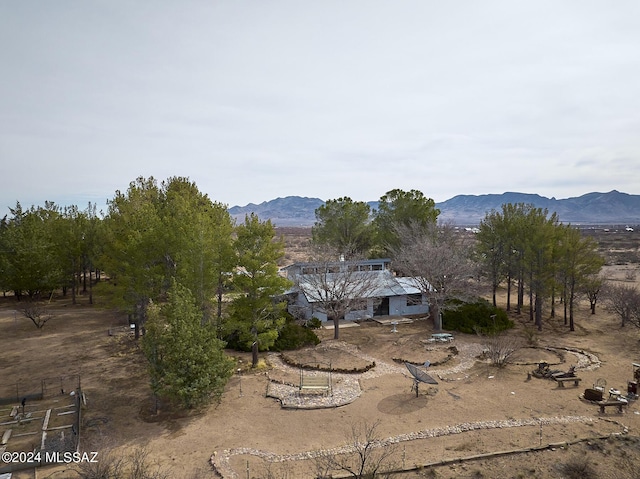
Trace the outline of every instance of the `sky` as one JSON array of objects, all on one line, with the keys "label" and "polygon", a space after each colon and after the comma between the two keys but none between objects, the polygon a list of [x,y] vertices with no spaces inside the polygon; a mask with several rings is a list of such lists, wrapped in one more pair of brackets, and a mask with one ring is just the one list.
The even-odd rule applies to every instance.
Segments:
[{"label": "sky", "polygon": [[374,201],[391,189],[418,189],[438,203],[460,194],[478,195],[511,191],[561,198],[614,190],[640,195],[640,2],[633,0],[606,1],[346,0],[179,0],[2,0],[0,10],[0,213],[19,202],[25,207],[53,201],[61,205],[96,203],[99,209],[138,177],[187,177],[214,201],[241,206],[287,196],[316,197],[325,200],[348,196],[357,201]]}]

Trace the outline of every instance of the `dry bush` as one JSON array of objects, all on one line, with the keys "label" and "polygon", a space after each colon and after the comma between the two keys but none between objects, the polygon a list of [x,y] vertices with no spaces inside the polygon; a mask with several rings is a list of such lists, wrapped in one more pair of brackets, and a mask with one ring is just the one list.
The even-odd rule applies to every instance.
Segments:
[{"label": "dry bush", "polygon": [[40,303],[36,301],[28,301],[22,308],[22,312],[25,317],[31,320],[38,329],[42,329],[46,323],[55,317],[51,314],[46,312],[46,308]]},{"label": "dry bush", "polygon": [[284,463],[280,463],[276,464],[269,462],[265,462],[262,470],[259,476],[262,479],[295,479],[296,475],[292,468],[291,464]]},{"label": "dry bush", "polygon": [[397,444],[384,444],[377,436],[376,431],[380,421],[370,424],[365,421],[358,424],[352,424],[351,431],[347,436],[349,442],[347,446],[343,448],[344,452],[326,455],[315,459],[315,467],[316,477],[322,478],[331,477],[331,472],[336,471],[347,474],[354,479],[373,479],[390,477],[390,471],[398,466],[392,460],[397,451]]},{"label": "dry bush", "polygon": [[562,476],[568,479],[596,479],[599,477],[595,470],[591,465],[587,458],[583,456],[579,457],[576,457],[565,463],[559,465],[559,469],[562,474]]},{"label": "dry bush", "polygon": [[485,341],[484,345],[485,351],[485,355],[490,362],[490,364],[501,368],[510,363],[514,355],[522,346],[522,342],[520,338],[504,334],[500,333],[485,337]]},{"label": "dry bush", "polygon": [[148,451],[144,448],[137,448],[128,455],[124,456],[113,449],[101,450],[97,462],[82,462],[78,464],[76,472],[80,479],[169,479],[174,476],[157,463],[150,460],[148,456]]},{"label": "dry bush", "polygon": [[529,327],[525,327],[523,330],[523,335],[526,342],[528,346],[534,347],[537,346],[538,340],[538,336],[537,331],[533,328]]}]

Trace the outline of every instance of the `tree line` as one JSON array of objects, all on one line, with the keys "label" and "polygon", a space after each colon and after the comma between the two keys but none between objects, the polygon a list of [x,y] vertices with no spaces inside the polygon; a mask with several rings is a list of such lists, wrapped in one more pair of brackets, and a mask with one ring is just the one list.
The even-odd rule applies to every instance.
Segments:
[{"label": "tree line", "polygon": [[[598,251],[598,244],[571,225],[562,224],[556,214],[530,204],[505,204],[500,211],[491,211],[486,214],[473,241],[466,240],[452,225],[438,222],[439,211],[433,201],[418,191],[393,190],[381,197],[378,211],[372,211],[366,203],[354,201],[347,197],[331,200],[316,210],[316,221],[312,230],[313,241],[335,249],[344,257],[378,257],[382,254],[390,257],[394,268],[399,274],[416,277],[420,282],[420,289],[429,299],[436,329],[442,326],[440,313],[480,295],[482,288],[489,286],[494,307],[498,288],[505,286],[507,295],[507,311],[514,309],[520,315],[527,301],[530,319],[541,331],[544,306],[550,306],[549,316],[556,317],[556,303],[562,304],[565,323],[572,332],[575,328],[575,307],[578,296],[587,296],[593,313],[604,282],[599,273],[605,261]],[[618,296],[632,297],[634,292],[622,291]],[[626,317],[636,317],[629,312]]]},{"label": "tree line", "polygon": [[[211,200],[186,178],[173,177],[159,183],[153,178],[139,178],[130,183],[127,191],[117,191],[108,204],[107,212],[99,215],[94,204],[82,210],[76,207],[60,207],[50,202],[41,207],[22,208],[18,203],[0,223],[0,287],[26,303],[48,297],[55,291],[71,292],[75,304],[78,291],[90,291],[99,273],[109,278],[101,288],[130,319],[135,328],[135,339],[142,337],[143,349],[148,359],[153,391],[189,407],[195,407],[209,397],[221,394],[227,378],[233,373],[233,363],[221,352],[230,337],[236,346],[254,351],[254,365],[259,351],[272,347],[285,320],[285,303],[275,300],[286,288],[289,282],[278,274],[278,262],[284,255],[284,242],[276,237],[275,228],[270,221],[262,221],[255,215],[247,216],[243,222],[235,224],[224,205]],[[228,294],[231,300],[223,299],[223,294]]]},{"label": "tree line", "polygon": [[544,302],[548,300],[551,307],[550,316],[554,318],[556,299],[560,298],[564,308],[564,320],[574,332],[574,309],[578,295],[587,294],[593,299],[591,311],[595,312],[595,303],[602,280],[599,275],[605,259],[599,254],[597,243],[590,237],[583,236],[574,226],[561,224],[556,213],[549,214],[547,210],[526,204],[504,204],[501,211],[489,212],[480,223],[478,237],[477,258],[491,285],[494,305],[497,286],[506,282],[507,288],[507,311],[512,307],[512,293],[515,297],[517,313],[521,313],[527,295],[529,300],[529,315],[540,331],[542,327],[542,314]]},{"label": "tree line", "polygon": [[[104,275],[110,279],[104,290],[130,318],[149,363],[152,388],[158,396],[167,396],[187,407],[195,407],[211,396],[219,396],[234,366],[221,351],[228,343],[252,351],[252,365],[258,362],[258,351],[272,348],[288,320],[282,294],[291,284],[278,273],[278,263],[284,256],[284,240],[277,238],[274,225],[251,214],[238,224],[231,219],[226,206],[212,200],[187,178],[173,177],[161,182],[141,176],[107,202],[107,211],[100,214],[92,203],[82,210],[75,206],[61,208],[50,201],[40,207],[22,208],[19,202],[0,222],[0,288],[13,292],[18,300],[43,298],[60,289],[74,301],[81,291],[93,301],[92,286]],[[574,330],[574,310],[578,295],[586,294],[594,311],[603,282],[599,273],[604,262],[597,250],[597,243],[546,210],[523,204],[505,204],[501,210],[487,213],[472,241],[451,225],[440,223],[435,202],[419,191],[394,189],[382,196],[375,212],[367,204],[344,197],[329,201],[317,209],[312,234],[312,245],[329,252],[334,260],[389,257],[397,274],[415,277],[429,302],[436,329],[442,328],[442,313],[464,302],[476,301],[489,288],[495,307],[498,288],[507,287],[507,309],[521,313],[528,301],[530,319],[541,329],[544,307],[549,306],[552,317],[559,299],[570,330]],[[618,294],[626,300],[619,309],[624,324],[640,317],[636,290]],[[348,311],[347,299],[326,294],[326,306],[340,312],[329,314],[336,321]]]}]

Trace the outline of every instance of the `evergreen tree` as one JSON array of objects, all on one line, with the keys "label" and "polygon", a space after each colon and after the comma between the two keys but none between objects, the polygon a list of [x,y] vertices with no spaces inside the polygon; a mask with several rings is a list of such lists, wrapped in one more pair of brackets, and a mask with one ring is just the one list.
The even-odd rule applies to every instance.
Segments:
[{"label": "evergreen tree", "polygon": [[354,201],[350,198],[344,197],[334,200],[330,200],[315,210],[316,222],[312,229],[312,239],[315,244],[328,247],[337,251],[346,259],[365,256],[373,245],[373,227],[370,220],[371,211],[369,205],[364,202]]},{"label": "evergreen tree", "polygon": [[583,238],[577,229],[560,224],[556,213],[549,215],[547,210],[524,204],[504,204],[501,212],[488,213],[480,226],[476,255],[491,280],[493,293],[505,278],[507,282],[507,309],[509,311],[512,279],[517,282],[517,312],[520,313],[524,303],[525,289],[529,291],[529,316],[541,330],[543,304],[546,299],[551,299],[552,315],[556,290],[560,287],[568,314],[570,330],[574,331],[573,312],[576,295],[583,290],[593,289],[596,297],[600,283],[592,281],[604,263],[597,252],[597,245],[589,238]]},{"label": "evergreen tree", "polygon": [[159,300],[168,287],[168,279],[173,271],[174,262],[171,256],[165,236],[167,225],[162,222],[160,207],[163,195],[154,177],[147,179],[140,177],[130,184],[126,194],[118,191],[109,203],[108,215],[105,219],[105,230],[106,242],[102,262],[117,292],[115,297],[118,305],[128,312],[131,320],[135,325],[135,337],[138,339],[147,317],[147,310],[151,301]]},{"label": "evergreen tree", "polygon": [[440,212],[436,207],[433,199],[425,197],[423,193],[417,190],[404,191],[399,189],[395,189],[388,192],[380,198],[377,213],[376,211],[374,222],[377,234],[377,245],[382,253],[389,255],[400,246],[402,240],[397,232],[399,227],[410,227],[415,230],[417,228],[426,230],[435,225]]},{"label": "evergreen tree", "polygon": [[566,324],[567,307],[569,311],[569,323],[570,331],[574,331],[574,309],[577,293],[590,286],[593,276],[598,274],[605,262],[598,252],[596,243],[591,237],[583,237],[577,229],[570,226],[562,228],[560,239],[560,247],[561,255],[558,265],[564,288],[565,320]]},{"label": "evergreen tree", "polygon": [[524,260],[525,277],[529,287],[529,305],[530,317],[534,319],[538,330],[542,330],[542,313],[544,300],[549,297],[554,280],[554,266],[553,259],[558,221],[555,213],[548,217],[547,209],[531,208],[526,217],[526,236]]},{"label": "evergreen tree", "polygon": [[173,178],[163,184],[162,221],[165,230],[166,242],[170,245],[170,254],[175,264],[175,277],[183,285],[189,288],[203,313],[203,321],[209,321],[213,318],[212,308],[215,301],[218,305],[217,321],[220,322],[221,308],[222,281],[235,266],[235,260],[232,241],[233,223],[226,207],[219,203],[210,201],[207,195],[201,193],[195,184],[184,178]]},{"label": "evergreen tree", "polygon": [[159,307],[153,306],[149,308],[149,316],[146,327],[147,331],[142,341],[143,350],[148,360],[152,389],[156,396],[165,397],[188,409],[205,405],[213,398],[219,401],[227,381],[233,373],[234,362],[224,354],[225,343],[217,339],[215,328],[209,324],[203,324],[201,311],[190,291],[173,280],[167,295],[168,301]]},{"label": "evergreen tree", "polygon": [[83,241],[87,223],[86,218],[81,211],[78,210],[77,206],[70,206],[64,208],[55,222],[55,229],[54,240],[64,277],[62,287],[66,295],[67,288],[71,288],[72,303],[76,305],[76,295],[78,287],[78,280],[83,268]]},{"label": "evergreen tree", "polygon": [[2,232],[3,236],[3,277],[1,282],[6,289],[13,290],[17,298],[21,298],[23,294],[27,294],[30,298],[36,298],[44,294],[48,294],[63,283],[63,270],[54,240],[55,232],[55,224],[59,216],[59,209],[54,203],[46,202],[44,207],[33,207],[24,211],[19,203],[11,210],[12,218],[3,220]]},{"label": "evergreen tree", "polygon": [[496,294],[499,286],[507,276],[508,272],[507,267],[507,250],[509,247],[509,240],[505,225],[504,216],[494,211],[487,214],[480,224],[477,239],[476,258],[484,275],[488,278],[491,284],[493,306],[497,307]]},{"label": "evergreen tree", "polygon": [[203,322],[210,321],[215,294],[220,292],[221,279],[233,269],[234,257],[231,250],[232,240],[232,221],[225,206],[211,202],[207,196],[199,192],[195,184],[185,178],[173,177],[159,185],[154,179],[139,178],[131,184],[126,194],[118,192],[110,203],[109,213],[105,221],[107,241],[103,262],[118,291],[121,304],[129,311],[136,326],[136,338],[146,318],[146,310],[151,301],[161,301],[173,279],[191,290],[201,311]]},{"label": "evergreen tree", "polygon": [[261,222],[255,214],[245,217],[245,222],[237,227],[235,245],[238,268],[233,278],[233,286],[237,296],[232,301],[230,315],[231,322],[227,326],[229,333],[238,335],[240,343],[253,351],[252,366],[256,366],[258,362],[258,350],[267,350],[273,345],[278,336],[278,331],[285,323],[285,304],[274,299],[283,294],[290,282],[279,275],[277,262],[284,256],[284,244],[282,240],[275,240],[275,229],[270,221]]}]

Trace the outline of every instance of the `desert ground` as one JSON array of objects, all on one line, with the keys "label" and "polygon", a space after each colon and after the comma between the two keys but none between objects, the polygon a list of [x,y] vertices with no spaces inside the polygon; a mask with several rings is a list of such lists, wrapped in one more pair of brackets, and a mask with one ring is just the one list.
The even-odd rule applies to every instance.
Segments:
[{"label": "desert ground", "polygon": [[[370,368],[362,373],[331,373],[333,396],[305,395],[297,407],[282,407],[294,403],[300,370],[286,365],[278,353],[261,352],[262,364],[256,371],[248,368],[248,355],[229,351],[238,361],[238,372],[229,382],[221,402],[198,412],[183,413],[162,409],[156,416],[147,378],[144,357],[128,331],[126,317],[98,302],[91,307],[83,296],[76,306],[67,298],[54,298],[50,307],[55,316],[41,331],[19,314],[19,305],[11,296],[0,300],[0,392],[15,390],[15,383],[79,374],[86,402],[82,412],[81,450],[98,452],[100,462],[144,448],[149,459],[172,478],[315,478],[324,455],[338,456],[354,444],[353,428],[373,429],[381,450],[391,452],[386,464],[398,471],[392,478],[515,477],[579,477],[628,478],[640,476],[640,401],[631,402],[621,414],[611,408],[601,415],[598,406],[578,397],[585,389],[604,379],[608,388],[625,390],[633,375],[632,362],[640,363],[640,331],[632,326],[621,327],[618,320],[600,305],[592,316],[586,302],[580,303],[576,318],[576,332],[570,332],[561,317],[546,318],[542,332],[535,331],[526,314],[511,316],[517,324],[508,334],[523,344],[512,364],[498,370],[480,357],[487,340],[474,335],[455,334],[452,343],[429,343],[433,329],[429,319],[415,318],[398,324],[394,333],[389,322],[365,322],[340,329],[340,340],[334,340],[332,328],[317,331],[322,342],[313,349],[287,353],[288,360],[328,362],[337,370]],[[639,235],[634,241],[613,242],[605,272],[613,280],[637,284]],[[555,382],[528,375],[542,360],[563,371],[575,364],[581,385],[559,388]],[[13,478],[78,478],[71,465],[15,472]],[[417,396],[404,362],[419,364],[430,361],[429,373],[439,382],[434,386],[420,385]],[[286,234],[288,262],[301,258],[309,235],[297,230]],[[34,444],[9,440],[7,444],[29,450]],[[328,407],[313,407],[323,402],[339,402]],[[528,452],[493,455],[489,454],[519,450]],[[10,406],[0,406],[2,416]]]}]

